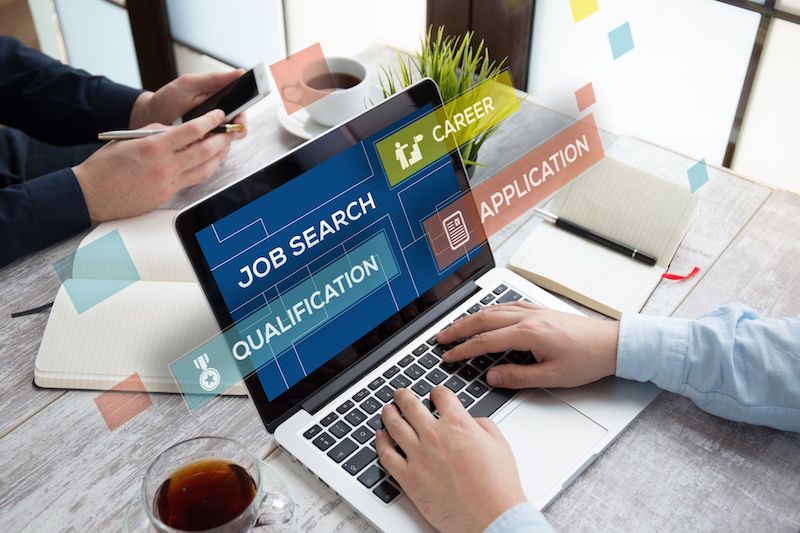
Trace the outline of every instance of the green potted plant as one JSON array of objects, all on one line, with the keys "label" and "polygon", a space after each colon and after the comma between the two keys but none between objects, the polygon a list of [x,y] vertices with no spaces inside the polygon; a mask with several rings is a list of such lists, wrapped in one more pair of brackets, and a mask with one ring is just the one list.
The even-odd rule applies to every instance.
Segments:
[{"label": "green potted plant", "polygon": [[[468,32],[462,37],[445,36],[443,27],[439,27],[434,38],[431,27],[421,41],[420,48],[415,55],[405,57],[398,52],[398,66],[381,66],[380,83],[385,98],[407,87],[423,77],[429,77],[438,84],[444,103],[486,80],[497,76],[504,68],[507,57],[498,62],[492,60],[482,40],[473,48],[473,32]],[[478,152],[483,144],[499,126],[498,124],[461,146],[461,153],[468,171],[472,174],[474,166],[478,164]]]}]

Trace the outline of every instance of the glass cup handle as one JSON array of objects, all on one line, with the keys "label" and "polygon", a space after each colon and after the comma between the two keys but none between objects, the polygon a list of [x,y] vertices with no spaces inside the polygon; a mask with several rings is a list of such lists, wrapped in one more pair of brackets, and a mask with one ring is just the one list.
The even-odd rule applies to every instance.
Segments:
[{"label": "glass cup handle", "polygon": [[265,483],[270,479],[269,486],[264,486],[264,492],[257,513],[257,518],[252,530],[256,532],[279,531],[293,531],[295,518],[295,504],[288,484],[281,474],[267,464],[261,463],[261,476]]},{"label": "glass cup handle", "polygon": [[273,526],[282,525],[287,525],[294,517],[294,503],[290,498],[279,492],[267,492],[264,496],[260,505],[256,522],[253,531],[266,531]]}]

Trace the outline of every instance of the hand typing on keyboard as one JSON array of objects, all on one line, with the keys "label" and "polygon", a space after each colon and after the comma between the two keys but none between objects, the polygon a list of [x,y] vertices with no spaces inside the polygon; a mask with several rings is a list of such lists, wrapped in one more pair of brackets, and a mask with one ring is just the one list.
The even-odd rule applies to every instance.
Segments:
[{"label": "hand typing on keyboard", "polygon": [[455,362],[486,354],[511,350],[532,352],[538,364],[499,364],[487,372],[487,381],[490,386],[516,389],[530,387],[572,387],[592,382],[615,373],[619,323],[611,320],[597,320],[582,316],[542,308],[531,303],[518,301],[514,303],[493,305],[454,322],[452,326],[438,334],[437,341],[443,344],[452,344],[462,339],[468,339],[443,354],[444,362]]},{"label": "hand typing on keyboard", "polygon": [[[437,419],[408,389],[398,389],[394,395],[395,405],[388,405],[383,409],[382,416],[386,430],[377,432],[377,449],[380,462],[397,481],[425,518],[438,530],[463,532],[482,531],[497,517],[513,506],[526,500],[520,482],[516,464],[510,447],[494,423],[485,418],[472,418],[454,393],[446,387],[438,386],[429,394],[441,418]],[[395,443],[403,450],[405,457],[395,447]]]}]

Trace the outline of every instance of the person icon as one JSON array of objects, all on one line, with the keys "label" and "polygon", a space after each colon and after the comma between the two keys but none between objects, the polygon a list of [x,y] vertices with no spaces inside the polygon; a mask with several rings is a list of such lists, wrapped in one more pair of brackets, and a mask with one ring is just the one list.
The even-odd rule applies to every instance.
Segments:
[{"label": "person icon", "polygon": [[408,146],[408,144],[401,144],[398,140],[395,144],[395,156],[401,166],[403,170],[407,169],[410,165],[406,155],[405,150]]},{"label": "person icon", "polygon": [[423,139],[425,137],[421,134],[418,134],[413,137],[414,144],[413,142],[412,150],[410,156],[408,160],[408,166],[414,165],[416,163],[422,160],[422,156],[419,144]]}]

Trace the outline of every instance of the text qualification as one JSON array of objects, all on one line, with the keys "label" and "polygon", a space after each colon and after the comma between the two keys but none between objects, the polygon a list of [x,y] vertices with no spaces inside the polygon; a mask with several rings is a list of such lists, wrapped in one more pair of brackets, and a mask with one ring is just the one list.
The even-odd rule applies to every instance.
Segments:
[{"label": "text qualification", "polygon": [[[365,196],[357,198],[347,204],[344,208],[332,212],[329,217],[323,219],[290,238],[287,243],[288,247],[291,251],[292,256],[299,257],[307,250],[321,243],[328,237],[334,235],[343,228],[363,217],[367,213],[377,209],[376,203],[370,191]],[[264,255],[257,258],[251,263],[239,269],[244,278],[237,282],[239,287],[243,289],[248,288],[256,278],[264,278],[271,272],[283,266],[287,261],[286,251],[283,246],[277,246]]]},{"label": "text qualification", "polygon": [[[298,327],[303,323],[304,317],[312,317],[319,313],[325,313],[323,321],[332,315],[326,312],[326,308],[333,300],[344,299],[349,302],[355,297],[348,297],[349,291],[357,292],[353,289],[381,270],[381,265],[377,256],[373,254],[350,268],[317,289],[303,296],[293,303],[286,302],[284,312],[276,315],[264,321],[263,326],[257,328],[255,332],[247,335],[245,340],[239,340],[231,348],[233,356],[237,361],[242,361],[265,346],[270,344],[274,339],[290,333],[293,328]],[[297,335],[291,335],[291,342],[297,342]],[[281,351],[273,350],[275,355]]]}]

